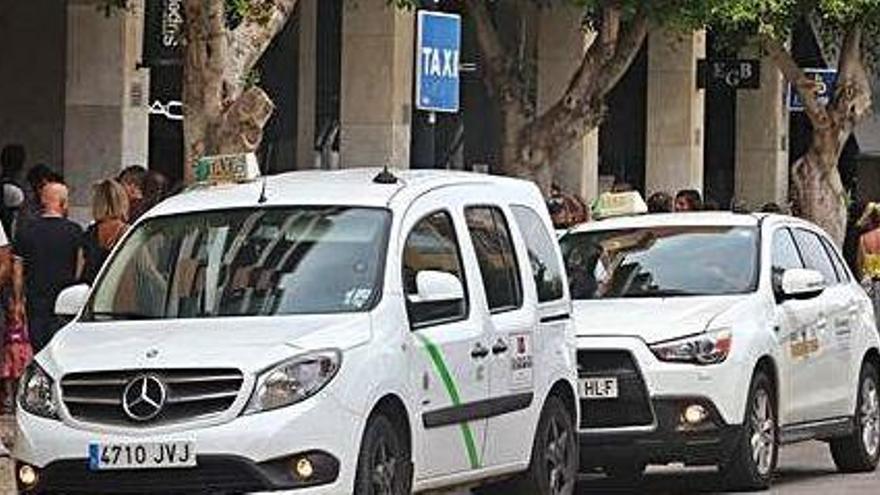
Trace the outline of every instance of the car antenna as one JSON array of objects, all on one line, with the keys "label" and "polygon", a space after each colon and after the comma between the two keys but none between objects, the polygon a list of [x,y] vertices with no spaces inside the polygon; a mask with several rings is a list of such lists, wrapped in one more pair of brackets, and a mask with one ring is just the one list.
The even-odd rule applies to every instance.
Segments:
[{"label": "car antenna", "polygon": [[[268,200],[266,192],[267,190],[267,183],[268,179],[266,170],[262,170],[263,167],[264,166],[258,163],[262,177],[261,191],[258,200],[258,204],[265,204]],[[266,161],[266,165],[268,168],[268,164],[273,156],[274,146],[274,142],[269,142],[268,147]]]},{"label": "car antenna", "polygon": [[387,164],[386,164],[381,172],[373,178],[373,182],[377,184],[381,184],[386,185],[395,184],[398,182],[398,178],[390,171]]}]

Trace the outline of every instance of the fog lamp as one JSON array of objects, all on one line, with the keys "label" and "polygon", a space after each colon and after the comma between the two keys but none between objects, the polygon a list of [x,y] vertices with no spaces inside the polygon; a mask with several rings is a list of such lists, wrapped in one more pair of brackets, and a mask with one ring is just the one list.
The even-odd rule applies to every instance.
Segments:
[{"label": "fog lamp", "polygon": [[296,462],[295,467],[296,475],[302,480],[307,480],[311,478],[314,473],[314,468],[312,463],[307,457],[303,457]]},{"label": "fog lamp", "polygon": [[26,488],[31,488],[37,484],[38,480],[38,475],[37,471],[34,467],[27,465],[22,465],[18,471],[18,477],[21,484]]},{"label": "fog lamp", "polygon": [[683,414],[683,421],[689,425],[697,425],[705,421],[708,417],[708,411],[704,406],[697,404],[693,404],[686,407]]}]

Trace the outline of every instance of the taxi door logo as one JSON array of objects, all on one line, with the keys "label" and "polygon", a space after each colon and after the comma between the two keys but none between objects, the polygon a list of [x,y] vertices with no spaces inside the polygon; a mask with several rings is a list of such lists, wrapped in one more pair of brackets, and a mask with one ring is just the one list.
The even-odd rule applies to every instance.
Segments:
[{"label": "taxi door logo", "polygon": [[510,337],[513,342],[514,353],[511,359],[511,383],[510,387],[512,390],[523,389],[528,389],[533,387],[533,356],[531,335],[527,334],[514,334]]}]

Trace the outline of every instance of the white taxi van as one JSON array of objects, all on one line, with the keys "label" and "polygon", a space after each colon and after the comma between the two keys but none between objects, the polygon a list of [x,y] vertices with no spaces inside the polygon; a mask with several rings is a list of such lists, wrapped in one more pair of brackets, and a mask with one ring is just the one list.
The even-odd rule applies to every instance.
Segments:
[{"label": "white taxi van", "polygon": [[579,428],[582,468],[600,467],[610,476],[627,482],[639,477],[647,464],[719,465],[731,488],[758,489],[770,484],[780,445],[809,440],[828,441],[836,466],[843,472],[874,471],[880,456],[880,404],[878,400],[879,340],[871,303],[846,266],[838,250],[820,229],[805,221],[789,217],[706,212],[614,218],[577,227],[560,239],[570,279],[578,335],[581,413]]},{"label": "white taxi van", "polygon": [[59,296],[57,312],[77,315],[38,356],[23,379],[18,400],[16,458],[19,487],[29,492],[132,493],[237,493],[281,491],[308,494],[403,494],[514,476],[515,494],[571,494],[577,469],[575,345],[567,283],[558,246],[540,192],[530,183],[475,174],[412,171],[396,173],[362,169],[331,172],[297,172],[239,184],[199,188],[165,201],[139,221],[118,246],[92,288],[72,287]]}]

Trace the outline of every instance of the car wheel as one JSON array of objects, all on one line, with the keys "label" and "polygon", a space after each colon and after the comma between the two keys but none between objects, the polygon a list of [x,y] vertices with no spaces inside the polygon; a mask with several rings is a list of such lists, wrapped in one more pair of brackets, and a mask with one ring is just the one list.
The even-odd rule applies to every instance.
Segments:
[{"label": "car wheel", "polygon": [[854,430],[850,436],[831,440],[830,446],[833,459],[839,471],[847,473],[872,471],[876,469],[880,455],[880,397],[878,397],[878,369],[873,363],[865,363],[861,369],[858,388],[857,403],[854,418]]},{"label": "car wheel", "polygon": [[778,457],[778,430],[777,426],[774,388],[769,378],[762,372],[758,372],[753,378],[749,394],[745,417],[740,436],[736,444],[733,456],[727,464],[722,466],[725,482],[730,488],[746,490],[760,490],[769,488]]},{"label": "car wheel", "polygon": [[379,414],[368,421],[358,459],[354,494],[359,495],[409,495],[411,486],[411,458],[409,446],[405,444],[402,435],[385,415]]},{"label": "car wheel", "polygon": [[504,492],[519,495],[570,495],[574,493],[578,469],[578,455],[574,419],[562,401],[557,396],[551,396],[547,401],[540,419],[533,444],[529,470],[511,483],[510,490]]},{"label": "car wheel", "polygon": [[616,484],[627,485],[634,485],[639,483],[643,478],[646,467],[645,463],[637,461],[615,461],[604,466],[603,471],[610,480]]}]

